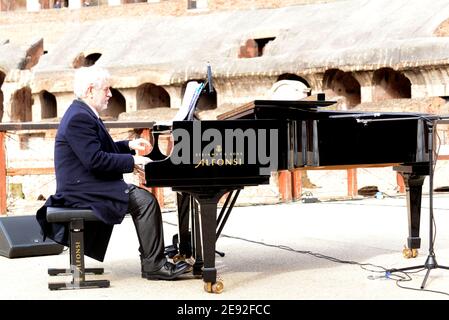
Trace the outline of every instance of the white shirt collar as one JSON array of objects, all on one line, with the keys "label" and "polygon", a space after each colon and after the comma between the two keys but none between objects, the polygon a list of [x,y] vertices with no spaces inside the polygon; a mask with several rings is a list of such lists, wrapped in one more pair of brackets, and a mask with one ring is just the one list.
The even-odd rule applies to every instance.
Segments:
[{"label": "white shirt collar", "polygon": [[99,116],[99,114],[96,109],[95,109],[88,104],[87,104],[89,107],[94,113],[97,117],[97,118],[101,118]]},{"label": "white shirt collar", "polygon": [[78,98],[78,100],[79,100],[88,106],[94,113],[97,117],[97,118],[101,118],[99,116],[99,114],[96,109],[91,106],[85,101],[82,99]]}]

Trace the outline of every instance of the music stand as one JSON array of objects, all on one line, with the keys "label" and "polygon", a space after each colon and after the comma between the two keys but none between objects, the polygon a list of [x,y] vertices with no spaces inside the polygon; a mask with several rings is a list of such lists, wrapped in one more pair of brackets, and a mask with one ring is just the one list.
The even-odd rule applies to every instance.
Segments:
[{"label": "music stand", "polygon": [[433,236],[434,232],[433,227],[433,221],[434,219],[433,210],[433,146],[434,140],[433,142],[435,119],[425,118],[427,122],[428,126],[428,140],[429,162],[429,253],[424,265],[420,265],[395,269],[389,269],[385,271],[389,273],[399,272],[417,269],[427,269],[427,271],[423,281],[421,285],[421,289],[424,289],[429,275],[431,270],[438,268],[449,270],[449,267],[440,265],[437,263],[435,254],[434,249],[434,240]]}]

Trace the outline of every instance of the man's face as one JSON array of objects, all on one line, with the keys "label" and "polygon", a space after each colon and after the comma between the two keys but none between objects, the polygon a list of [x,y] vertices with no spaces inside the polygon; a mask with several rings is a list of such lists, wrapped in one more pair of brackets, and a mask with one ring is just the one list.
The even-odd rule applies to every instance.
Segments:
[{"label": "man's face", "polygon": [[90,105],[97,110],[98,114],[99,113],[107,108],[110,97],[112,97],[112,94],[110,90],[109,83],[103,83],[103,84],[99,86],[95,86],[93,85],[89,87],[90,98],[89,101]]}]

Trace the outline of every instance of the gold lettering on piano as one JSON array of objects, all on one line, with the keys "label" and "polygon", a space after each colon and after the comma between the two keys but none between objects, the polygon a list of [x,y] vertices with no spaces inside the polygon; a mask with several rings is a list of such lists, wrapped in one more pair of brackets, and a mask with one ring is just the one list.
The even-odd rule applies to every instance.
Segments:
[{"label": "gold lettering on piano", "polygon": [[[191,129],[177,128],[173,130],[174,147],[170,159],[174,165],[183,164],[192,164],[197,168],[205,166],[223,166],[246,165],[246,164],[258,166],[260,174],[265,175],[270,175],[278,166],[278,142],[279,140],[277,128],[257,128],[247,127],[242,121],[242,128],[202,128],[202,121],[194,121]],[[232,123],[232,126],[237,125],[237,123]],[[272,125],[279,125],[275,123]]]},{"label": "gold lettering on piano", "polygon": [[236,165],[240,165],[244,164],[242,159],[218,159],[212,158],[210,159],[202,159],[196,164],[195,168],[206,166],[215,166],[215,165],[219,166],[223,166],[232,165],[232,166]]},{"label": "gold lettering on piano", "polygon": [[243,156],[243,153],[241,152],[233,152],[231,153],[213,153],[209,154],[201,153],[195,153],[194,155],[197,157],[207,158],[208,157],[215,157],[222,156],[224,155],[225,157],[230,156]]}]

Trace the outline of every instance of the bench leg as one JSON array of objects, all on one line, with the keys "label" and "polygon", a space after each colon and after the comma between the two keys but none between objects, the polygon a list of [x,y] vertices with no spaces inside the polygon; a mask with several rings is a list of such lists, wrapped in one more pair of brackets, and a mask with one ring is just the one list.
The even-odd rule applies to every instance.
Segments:
[{"label": "bench leg", "polygon": [[110,286],[110,282],[107,280],[85,280],[85,273],[104,274],[104,268],[85,268],[84,255],[84,232],[83,234],[84,224],[82,219],[73,219],[70,223],[70,269],[63,269],[49,268],[47,273],[51,276],[62,274],[71,274],[73,279],[69,282],[48,283],[48,287],[50,290],[69,289],[96,288],[94,287],[102,288],[106,288]]},{"label": "bench leg", "polygon": [[72,281],[70,282],[48,283],[48,287],[50,290],[71,289],[95,288],[106,288],[110,286],[110,282],[107,280],[92,280],[86,281],[87,280],[77,283]]},{"label": "bench leg", "polygon": [[[50,276],[65,275],[70,274],[72,273],[71,269],[62,269],[54,268],[50,268],[48,269],[48,273]],[[99,275],[104,273],[104,268],[85,268],[84,273],[87,274],[94,274]]]}]

